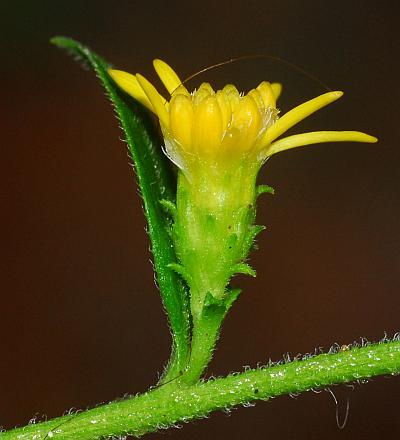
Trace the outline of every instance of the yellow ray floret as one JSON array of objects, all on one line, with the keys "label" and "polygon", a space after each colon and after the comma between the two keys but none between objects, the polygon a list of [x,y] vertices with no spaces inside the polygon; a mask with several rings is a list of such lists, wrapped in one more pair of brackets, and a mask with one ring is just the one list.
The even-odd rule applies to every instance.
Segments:
[{"label": "yellow ray floret", "polygon": [[165,127],[169,127],[169,116],[168,112],[166,108],[166,100],[158,93],[156,89],[146,78],[139,74],[136,75],[138,81],[144,92],[147,96],[152,105],[152,106],[160,121]]},{"label": "yellow ray floret", "polygon": [[297,147],[320,143],[333,142],[354,142],[373,143],[377,142],[377,138],[361,132],[355,131],[317,131],[290,136],[274,142],[267,148],[267,155],[270,156],[279,152]]},{"label": "yellow ray floret", "polygon": [[339,91],[335,91],[333,92],[325,93],[298,106],[291,110],[280,118],[265,134],[264,141],[267,145],[270,143],[282,134],[302,120],[309,116],[313,113],[338,99],[343,96],[343,92]]},{"label": "yellow ray floret", "polygon": [[163,83],[167,90],[169,94],[172,94],[182,83],[175,71],[166,63],[159,59],[153,60],[153,65],[159,77]]},{"label": "yellow ray floret", "polygon": [[109,73],[112,78],[123,90],[136,99],[150,110],[154,112],[154,109],[143,89],[140,85],[135,75],[119,70],[110,69]]},{"label": "yellow ray floret", "polygon": [[165,147],[170,158],[182,168],[196,158],[214,163],[221,161],[248,158],[261,164],[267,157],[282,151],[300,146],[324,142],[351,141],[373,143],[378,139],[360,132],[350,131],[337,132],[326,131],[307,133],[276,140],[289,129],[315,112],[338,99],[344,94],[340,91],[325,93],[294,108],[278,119],[277,115],[276,102],[281,93],[282,87],[279,83],[262,82],[247,94],[240,94],[234,85],[227,84],[222,90],[215,91],[210,84],[204,83],[196,90],[189,93],[174,70],[162,60],[156,59],[153,63],[157,73],[170,95],[168,102],[148,80],[139,74],[135,76],[118,70],[109,70],[109,74],[120,87],[152,111],[158,116],[165,141]]}]

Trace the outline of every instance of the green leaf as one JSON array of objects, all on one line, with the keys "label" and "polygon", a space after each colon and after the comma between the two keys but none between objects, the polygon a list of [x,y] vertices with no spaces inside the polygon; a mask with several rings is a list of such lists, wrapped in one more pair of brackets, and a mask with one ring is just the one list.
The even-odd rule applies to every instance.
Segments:
[{"label": "green leaf", "polygon": [[177,260],[168,230],[170,221],[162,205],[175,202],[176,190],[176,179],[170,163],[161,150],[161,141],[147,112],[140,104],[119,89],[107,73],[110,64],[82,44],[69,38],[61,37],[55,37],[50,41],[60,48],[65,49],[76,58],[92,68],[95,72],[110,98],[125,134],[134,163],[138,182],[144,202],[144,209],[151,241],[157,279],[164,305],[168,315],[173,337],[173,355],[169,364],[168,379],[175,377],[184,367],[189,351],[190,318],[187,289],[179,276],[170,268]]}]

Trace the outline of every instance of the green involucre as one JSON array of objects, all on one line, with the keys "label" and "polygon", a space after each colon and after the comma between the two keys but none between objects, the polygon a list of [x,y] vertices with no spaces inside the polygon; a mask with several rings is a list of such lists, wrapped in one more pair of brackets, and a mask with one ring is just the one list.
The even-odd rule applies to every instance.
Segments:
[{"label": "green involucre", "polygon": [[198,168],[189,175],[179,171],[176,207],[173,228],[173,238],[181,267],[179,271],[186,280],[190,288],[191,298],[191,310],[194,322],[200,318],[208,293],[217,301],[229,301],[230,291],[226,289],[230,280],[236,273],[244,273],[254,276],[255,273],[245,262],[253,245],[255,237],[264,227],[254,225],[256,210],[255,206],[257,194],[255,183],[259,164],[243,160],[234,167],[225,168],[221,165],[210,168],[209,164],[203,165],[200,162]]}]

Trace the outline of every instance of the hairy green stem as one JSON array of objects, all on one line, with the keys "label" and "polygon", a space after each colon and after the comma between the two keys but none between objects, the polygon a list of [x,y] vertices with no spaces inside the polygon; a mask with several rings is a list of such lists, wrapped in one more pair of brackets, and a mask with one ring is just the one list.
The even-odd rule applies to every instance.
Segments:
[{"label": "hairy green stem", "polygon": [[195,384],[199,380],[206,369],[211,359],[216,342],[217,342],[222,321],[225,314],[218,313],[215,312],[210,314],[205,313],[200,320],[194,323],[191,345],[191,351],[188,364],[184,374],[179,380],[184,384],[189,385]]},{"label": "hairy green stem", "polygon": [[324,354],[266,368],[261,368],[185,387],[177,380],[138,396],[104,405],[75,415],[70,415],[6,432],[0,435],[0,440],[26,440],[67,439],[82,440],[97,439],[126,434],[137,436],[206,415],[212,411],[259,400],[267,400],[276,396],[323,388],[334,384],[345,383],[380,375],[394,375],[400,373],[400,340],[347,349],[334,354]]}]

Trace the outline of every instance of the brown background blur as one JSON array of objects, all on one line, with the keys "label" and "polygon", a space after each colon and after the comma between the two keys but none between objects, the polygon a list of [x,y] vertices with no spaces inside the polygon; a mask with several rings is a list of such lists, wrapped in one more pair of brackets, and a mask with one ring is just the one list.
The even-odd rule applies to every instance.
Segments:
[{"label": "brown background blur", "polygon": [[[83,409],[131,393],[138,393],[155,383],[169,354],[170,337],[154,281],[140,199],[122,135],[111,108],[95,77],[48,43],[49,37],[59,34],[80,39],[121,68],[155,78],[150,62],[155,56],[164,58],[185,77],[204,67],[235,56],[260,53],[282,57],[306,68],[334,89],[344,89],[346,97],[297,126],[293,132],[333,129],[364,130],[381,138],[379,145],[347,144],[322,145],[287,152],[271,159],[261,172],[260,182],[274,186],[278,195],[261,198],[257,220],[269,228],[258,239],[260,250],[252,254],[251,262],[258,271],[257,279],[238,278],[235,282],[245,290],[227,318],[209,374],[221,375],[284,356],[313,351],[317,347],[328,349],[333,343],[348,344],[362,336],[374,341],[400,330],[399,134],[399,73],[398,2],[354,1],[229,1],[175,2],[17,0],[1,3],[1,167],[2,242],[0,330],[1,334],[0,421],[4,428],[27,423],[31,417],[54,417],[71,408]],[[180,429],[151,435],[147,438],[198,439],[293,439],[397,439],[400,434],[400,377],[375,379],[368,384],[333,388],[339,403],[339,418],[343,419],[348,396],[351,404],[347,426],[340,432],[335,421],[335,405],[330,393],[307,393],[296,398],[282,397],[251,409],[237,408],[228,419],[223,412]],[[283,82],[285,89],[279,106],[283,112],[325,90],[315,82],[278,62],[259,60],[229,65],[197,78],[220,85],[229,80],[245,91],[264,79]]]}]

